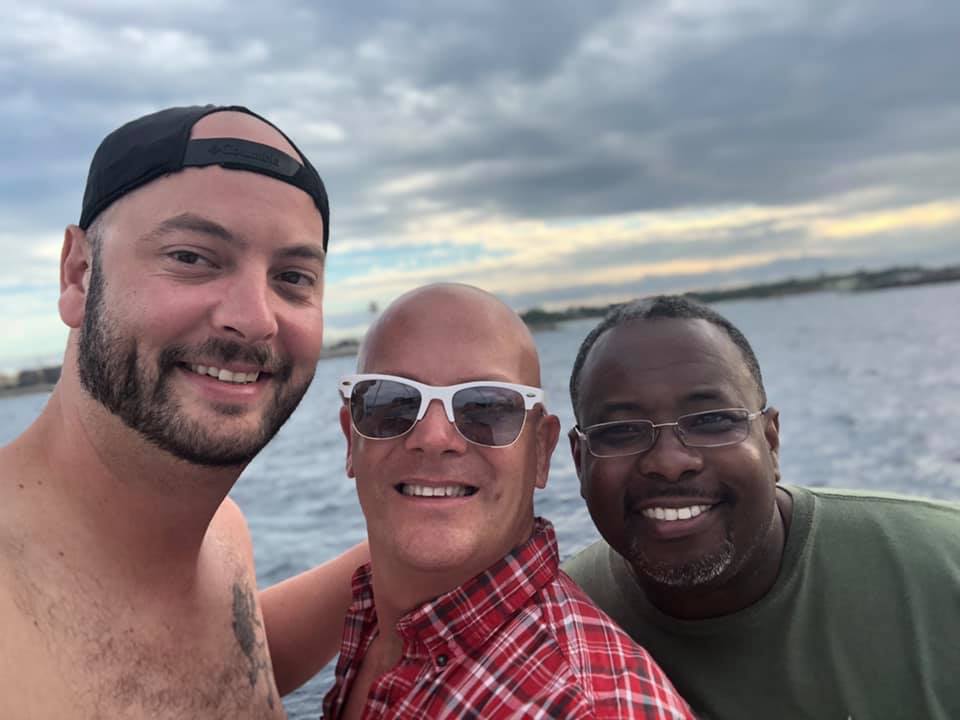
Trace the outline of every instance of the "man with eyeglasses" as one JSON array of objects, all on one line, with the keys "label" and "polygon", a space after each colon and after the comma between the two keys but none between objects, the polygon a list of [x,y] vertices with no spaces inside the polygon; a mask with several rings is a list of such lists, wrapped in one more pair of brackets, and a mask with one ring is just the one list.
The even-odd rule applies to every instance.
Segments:
[{"label": "man with eyeglasses", "polygon": [[346,471],[354,479],[367,526],[371,562],[354,576],[354,600],[347,617],[335,684],[324,700],[325,718],[366,718],[688,718],[688,709],[651,658],[559,572],[556,540],[550,523],[533,515],[533,490],[545,487],[550,458],[559,434],[559,420],[546,412],[536,351],[530,332],[510,309],[484,291],[460,285],[437,285],[413,291],[394,302],[369,330],[358,359],[358,373],[342,378],[339,389],[345,402],[339,419],[347,441]]},{"label": "man with eyeglasses", "polygon": [[758,361],[743,333],[715,311],[684,297],[660,296],[627,304],[612,311],[584,340],[572,370],[570,390],[577,423],[569,439],[584,498],[602,539],[563,565],[580,586],[660,663],[699,716],[712,719],[767,718],[960,718],[960,691],[953,675],[960,664],[960,645],[953,630],[960,607],[960,507],[946,503],[779,485],[779,414],[767,401]]}]

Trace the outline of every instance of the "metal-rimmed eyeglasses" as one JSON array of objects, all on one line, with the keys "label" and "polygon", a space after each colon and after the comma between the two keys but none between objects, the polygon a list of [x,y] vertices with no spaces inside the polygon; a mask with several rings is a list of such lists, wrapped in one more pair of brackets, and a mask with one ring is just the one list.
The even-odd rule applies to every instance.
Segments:
[{"label": "metal-rimmed eyeglasses", "polygon": [[655,423],[646,419],[619,420],[601,423],[583,428],[575,426],[574,431],[581,439],[591,455],[601,458],[625,456],[643,453],[651,449],[656,443],[661,428],[669,427],[673,429],[681,443],[688,447],[706,448],[734,445],[744,441],[749,434],[750,422],[767,412],[769,408],[754,412],[741,408],[725,408],[692,413],[678,417],[675,422]]}]

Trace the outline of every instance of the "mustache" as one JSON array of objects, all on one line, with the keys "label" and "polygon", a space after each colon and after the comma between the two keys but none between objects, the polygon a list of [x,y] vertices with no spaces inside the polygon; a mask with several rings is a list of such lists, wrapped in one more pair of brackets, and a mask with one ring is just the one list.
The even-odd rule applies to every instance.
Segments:
[{"label": "mustache", "polygon": [[721,501],[730,498],[730,492],[723,487],[710,489],[705,488],[695,483],[673,482],[654,483],[644,482],[642,486],[629,489],[625,494],[624,500],[628,507],[653,499],[667,497],[706,499]]},{"label": "mustache", "polygon": [[281,380],[289,379],[292,369],[292,363],[289,358],[281,356],[265,345],[252,345],[220,338],[210,338],[200,345],[192,346],[180,344],[168,346],[162,350],[159,359],[159,364],[162,371],[168,371],[177,365],[199,356],[226,364],[237,361],[255,365],[263,371],[276,376]]}]

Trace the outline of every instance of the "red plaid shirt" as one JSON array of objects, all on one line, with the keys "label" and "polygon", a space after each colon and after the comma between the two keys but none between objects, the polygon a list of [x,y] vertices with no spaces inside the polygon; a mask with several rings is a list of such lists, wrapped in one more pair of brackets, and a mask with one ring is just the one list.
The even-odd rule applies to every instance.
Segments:
[{"label": "red plaid shirt", "polygon": [[[396,625],[405,645],[402,660],[389,672],[376,679],[370,689],[363,717],[416,719],[491,718],[636,718],[670,720],[693,717],[688,707],[647,652],[637,645],[560,570],[557,543],[550,523],[538,518],[532,538],[480,575],[408,613]],[[324,718],[340,718],[361,661],[377,631],[369,564],[358,571],[353,580],[354,601],[347,615],[334,686],[324,698]]]}]

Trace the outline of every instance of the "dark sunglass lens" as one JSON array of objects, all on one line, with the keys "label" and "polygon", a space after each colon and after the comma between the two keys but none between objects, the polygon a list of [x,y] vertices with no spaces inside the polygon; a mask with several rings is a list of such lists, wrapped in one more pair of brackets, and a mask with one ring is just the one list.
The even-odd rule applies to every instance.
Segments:
[{"label": "dark sunglass lens", "polygon": [[420,404],[421,396],[418,390],[408,385],[394,381],[384,380],[365,380],[357,383],[352,390],[350,406],[353,423],[360,434],[371,438],[384,439],[400,436],[408,431],[415,423]]},{"label": "dark sunglass lens", "polygon": [[473,442],[488,446],[504,446],[513,443],[522,431],[525,415],[524,397],[518,392],[507,388],[489,387],[472,387],[455,392],[453,399],[453,407],[456,426],[464,437]]},{"label": "dark sunglass lens", "polygon": [[643,452],[651,447],[654,437],[654,430],[651,423],[643,421],[624,421],[600,426],[588,430],[587,434],[590,450],[595,456],[608,457],[633,454]]}]

